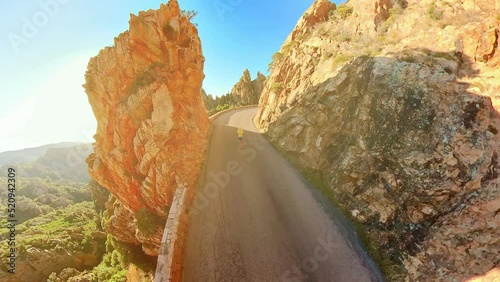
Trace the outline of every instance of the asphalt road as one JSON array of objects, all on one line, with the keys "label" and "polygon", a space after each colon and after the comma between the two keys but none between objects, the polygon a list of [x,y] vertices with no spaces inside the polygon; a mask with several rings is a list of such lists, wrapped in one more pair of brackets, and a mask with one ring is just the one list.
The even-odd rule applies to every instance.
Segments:
[{"label": "asphalt road", "polygon": [[[302,178],[299,174],[257,131],[252,122],[257,108],[230,111],[215,120],[204,183],[197,191],[193,204],[189,211],[189,223],[186,241],[183,277],[184,281],[336,281],[343,282],[384,281],[378,269],[361,248],[356,235],[347,225],[344,217],[326,202],[324,198]],[[239,148],[236,131],[239,126],[245,130],[243,147]]]}]

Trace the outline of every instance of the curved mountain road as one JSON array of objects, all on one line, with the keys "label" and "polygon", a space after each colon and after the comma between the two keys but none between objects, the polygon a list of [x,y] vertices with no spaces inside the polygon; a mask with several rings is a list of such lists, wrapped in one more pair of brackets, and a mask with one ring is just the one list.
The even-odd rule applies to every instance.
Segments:
[{"label": "curved mountain road", "polygon": [[[230,111],[215,120],[209,152],[205,183],[195,193],[195,198],[189,212],[189,221],[185,249],[183,281],[198,281],[339,281],[344,282],[383,281],[381,274],[373,262],[362,249],[355,233],[347,225],[345,218],[327,203],[325,199],[301,177],[299,173],[258,133],[252,122],[257,108]],[[236,131],[239,126],[245,130],[243,147],[239,148]]]}]

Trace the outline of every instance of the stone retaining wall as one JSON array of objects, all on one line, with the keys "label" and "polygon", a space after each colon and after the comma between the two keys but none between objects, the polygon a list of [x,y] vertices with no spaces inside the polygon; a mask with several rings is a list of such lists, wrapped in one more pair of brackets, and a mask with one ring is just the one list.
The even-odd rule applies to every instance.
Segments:
[{"label": "stone retaining wall", "polygon": [[182,273],[182,254],[187,222],[186,206],[187,194],[187,188],[178,188],[175,193],[163,234],[157,263],[157,267],[155,275],[155,282],[176,281],[181,281]]},{"label": "stone retaining wall", "polygon": [[210,121],[212,122],[219,117],[224,114],[231,111],[240,109],[249,108],[257,107],[259,105],[247,105],[249,106],[244,106],[232,108],[225,110],[219,112],[209,117]]}]

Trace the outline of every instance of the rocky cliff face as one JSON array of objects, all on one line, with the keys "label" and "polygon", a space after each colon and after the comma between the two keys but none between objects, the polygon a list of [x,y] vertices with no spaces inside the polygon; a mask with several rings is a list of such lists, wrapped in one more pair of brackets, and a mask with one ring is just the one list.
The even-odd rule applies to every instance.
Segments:
[{"label": "rocky cliff face", "polygon": [[261,94],[263,90],[266,78],[262,73],[258,72],[256,79],[252,81],[249,70],[245,68],[243,75],[237,83],[235,84],[230,93],[231,100],[234,105],[254,105],[258,103]]},{"label": "rocky cliff face", "polygon": [[257,76],[252,82],[252,86],[257,97],[256,102],[256,104],[259,100],[263,92],[267,77],[258,71]]},{"label": "rocky cliff face", "polygon": [[209,110],[216,107],[217,105],[216,101],[211,94],[207,94],[205,90],[203,88],[201,91],[201,94],[203,98],[205,106],[206,109]]},{"label": "rocky cliff face", "polygon": [[[118,239],[132,244],[141,245],[146,254],[157,255],[163,227],[175,189],[179,187],[193,188],[200,170],[209,122],[200,92],[203,78],[204,59],[196,27],[180,11],[177,1],[172,0],[158,9],[140,12],[138,16],[130,15],[130,29],[115,38],[114,46],[103,49],[89,63],[84,87],[98,123],[93,153],[87,158],[89,172],[94,180],[113,194],[106,205],[108,216],[106,229]],[[147,231],[137,226],[148,226]]]},{"label": "rocky cliff face", "polygon": [[371,242],[397,265],[404,265],[403,275],[410,281],[456,281],[487,272],[498,264],[500,228],[500,183],[498,179],[499,124],[500,56],[498,50],[499,20],[494,1],[458,1],[352,0],[338,7],[326,0],[318,0],[305,13],[278,53],[273,56],[272,71],[259,102],[259,109],[255,122],[270,138],[305,166],[317,172],[333,191],[340,203],[356,220],[366,225]]}]

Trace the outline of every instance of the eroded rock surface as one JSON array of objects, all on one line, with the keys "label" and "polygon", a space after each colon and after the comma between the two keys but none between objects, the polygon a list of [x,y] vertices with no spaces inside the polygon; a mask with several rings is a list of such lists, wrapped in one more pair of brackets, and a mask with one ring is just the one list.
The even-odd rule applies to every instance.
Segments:
[{"label": "eroded rock surface", "polygon": [[112,200],[106,205],[110,219],[107,230],[120,240],[134,244],[142,244],[143,250],[150,255],[157,254],[163,226],[154,226],[154,230],[144,231],[136,228],[143,224],[147,226],[150,219],[154,218],[153,222],[165,221],[176,187],[186,187],[191,191],[199,174],[209,122],[200,92],[203,78],[204,59],[196,27],[184,16],[175,0],[171,0],[156,10],[151,10],[131,16],[129,30],[115,38],[114,46],[103,49],[89,63],[84,86],[97,121],[97,131],[95,135],[94,153],[87,160],[90,174],[94,180],[111,192],[116,201]]},{"label": "eroded rock surface", "polygon": [[251,76],[249,71],[246,68],[244,72],[240,79],[233,87],[230,93],[231,103],[235,105],[255,105],[257,104],[264,87],[266,77],[258,71],[257,79],[251,80]]},{"label": "eroded rock surface", "polygon": [[[499,143],[499,58],[498,45],[499,23],[494,3],[483,1],[433,1],[351,0],[344,6],[336,6],[326,0],[318,0],[306,12],[274,58],[272,69],[259,103],[259,109],[255,122],[272,140],[307,167],[318,173],[334,192],[343,208],[367,227],[371,242],[397,265],[404,265],[403,275],[409,281],[459,281],[475,275],[484,274],[498,264],[498,255],[500,251],[498,159]],[[404,277],[388,277],[401,281]]]}]

